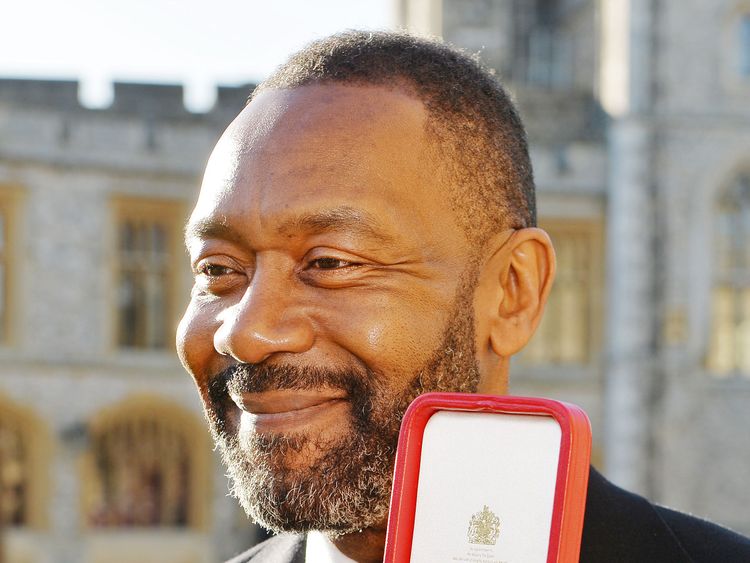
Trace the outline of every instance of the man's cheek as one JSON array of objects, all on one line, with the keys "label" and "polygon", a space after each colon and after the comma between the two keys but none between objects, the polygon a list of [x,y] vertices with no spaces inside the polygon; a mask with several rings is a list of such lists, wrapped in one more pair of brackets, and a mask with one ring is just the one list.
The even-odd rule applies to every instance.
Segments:
[{"label": "man's cheek", "polygon": [[213,337],[215,330],[215,322],[210,321],[210,312],[191,302],[178,326],[176,336],[176,345],[179,358],[183,366],[192,376],[203,395],[209,383],[210,374],[221,370],[221,366],[217,365],[218,356],[215,351],[213,344]]}]

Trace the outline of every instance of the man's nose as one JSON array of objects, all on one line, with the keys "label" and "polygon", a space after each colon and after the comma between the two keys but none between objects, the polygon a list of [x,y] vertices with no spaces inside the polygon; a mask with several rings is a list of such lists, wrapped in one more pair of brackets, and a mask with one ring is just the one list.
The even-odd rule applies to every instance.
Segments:
[{"label": "man's nose", "polygon": [[310,320],[305,314],[301,305],[294,297],[294,290],[277,280],[256,276],[247,288],[242,298],[238,303],[222,312],[219,318],[221,323],[214,335],[214,347],[221,355],[228,355],[243,363],[259,363],[278,353],[301,353],[311,349],[314,339],[314,331]]}]

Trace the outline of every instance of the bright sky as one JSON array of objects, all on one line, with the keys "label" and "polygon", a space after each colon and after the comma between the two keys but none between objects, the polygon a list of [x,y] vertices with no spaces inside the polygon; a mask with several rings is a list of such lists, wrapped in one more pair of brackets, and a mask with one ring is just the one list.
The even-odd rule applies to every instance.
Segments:
[{"label": "bright sky", "polygon": [[110,101],[112,80],[186,84],[187,105],[196,110],[209,108],[215,95],[214,84],[237,84],[261,80],[289,54],[312,39],[349,28],[382,29],[395,25],[396,0],[0,0],[2,27],[0,31],[0,77],[72,78],[82,80],[80,98],[90,106],[103,106]]}]

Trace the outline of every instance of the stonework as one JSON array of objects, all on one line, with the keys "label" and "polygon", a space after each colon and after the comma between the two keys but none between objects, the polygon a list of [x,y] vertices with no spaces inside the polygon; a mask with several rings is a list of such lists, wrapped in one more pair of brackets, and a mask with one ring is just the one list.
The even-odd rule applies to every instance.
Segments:
[{"label": "stonework", "polygon": [[[545,50],[529,49],[518,29],[537,29],[527,3],[508,0],[443,0],[440,18],[433,17],[439,2],[423,2],[447,39],[479,54],[503,79],[518,102],[529,132],[541,221],[592,222],[602,227],[607,255],[591,257],[606,267],[603,295],[591,301],[595,347],[585,365],[513,363],[511,392],[570,400],[582,406],[592,418],[596,462],[610,477],[659,501],[750,533],[750,491],[744,481],[750,461],[750,373],[718,378],[704,369],[711,321],[713,211],[717,197],[739,172],[750,170],[750,85],[731,74],[732,23],[747,5],[734,0],[667,2],[630,0],[629,55],[621,63],[630,76],[624,113],[607,113],[596,82],[601,75],[599,1],[573,0],[559,1],[553,32],[566,54],[543,68]],[[200,563],[221,560],[252,544],[256,533],[227,494],[223,469],[207,447],[205,455],[212,469],[204,490],[206,522],[197,528],[160,530],[91,529],[81,513],[80,457],[88,446],[87,423],[98,414],[132,396],[147,395],[178,406],[203,425],[197,394],[171,348],[162,351],[117,349],[115,334],[115,239],[113,202],[126,196],[171,203],[185,218],[196,195],[203,167],[221,130],[242,107],[251,87],[220,88],[216,108],[203,115],[185,111],[179,86],[116,84],[113,106],[99,111],[80,107],[75,82],[0,80],[0,198],[12,211],[8,237],[8,335],[0,349],[0,399],[31,410],[52,445],[39,501],[42,517],[31,527],[6,531],[3,540],[13,562],[180,561]],[[175,284],[173,326],[187,297],[191,281],[185,258]]]},{"label": "stonework", "polygon": [[[162,351],[118,350],[114,336],[114,246],[113,201],[126,196],[172,203],[183,221],[196,196],[203,167],[223,127],[241,108],[251,88],[221,89],[217,108],[204,115],[192,115],[183,110],[181,88],[144,85],[118,85],[111,110],[88,110],[77,105],[76,84],[45,81],[0,80],[0,198],[10,193],[13,224],[9,234],[10,332],[7,343],[0,348],[0,397],[15,404],[30,406],[53,443],[44,476],[48,493],[42,500],[45,517],[39,526],[4,532],[10,562],[152,561],[212,562],[232,555],[253,542],[255,531],[226,493],[226,478],[204,435],[203,455],[213,468],[210,481],[202,485],[207,522],[198,529],[136,530],[90,529],[81,513],[80,457],[87,446],[86,425],[97,414],[132,396],[148,395],[180,406],[205,428],[196,391],[177,360],[173,345]],[[191,282],[186,258],[181,256],[172,326],[176,326],[177,311],[185,305]]]}]

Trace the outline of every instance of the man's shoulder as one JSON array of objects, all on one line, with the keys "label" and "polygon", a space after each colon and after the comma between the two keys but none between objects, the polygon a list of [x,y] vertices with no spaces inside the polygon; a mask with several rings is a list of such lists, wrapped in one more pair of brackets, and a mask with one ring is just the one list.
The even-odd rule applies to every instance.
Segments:
[{"label": "man's shoulder", "polygon": [[275,563],[304,563],[304,555],[305,539],[303,535],[291,534],[281,534],[270,538],[226,562],[227,563],[244,563],[248,562]]},{"label": "man's shoulder", "polygon": [[750,561],[750,539],[731,530],[694,516],[682,513],[665,507],[655,506],[655,510],[674,534],[677,540],[695,561]]},{"label": "man's shoulder", "polygon": [[627,562],[644,560],[666,562],[750,561],[750,540],[729,530],[695,517],[652,504],[644,498],[616,487],[592,469],[590,477],[581,550],[581,562],[618,561]]}]

